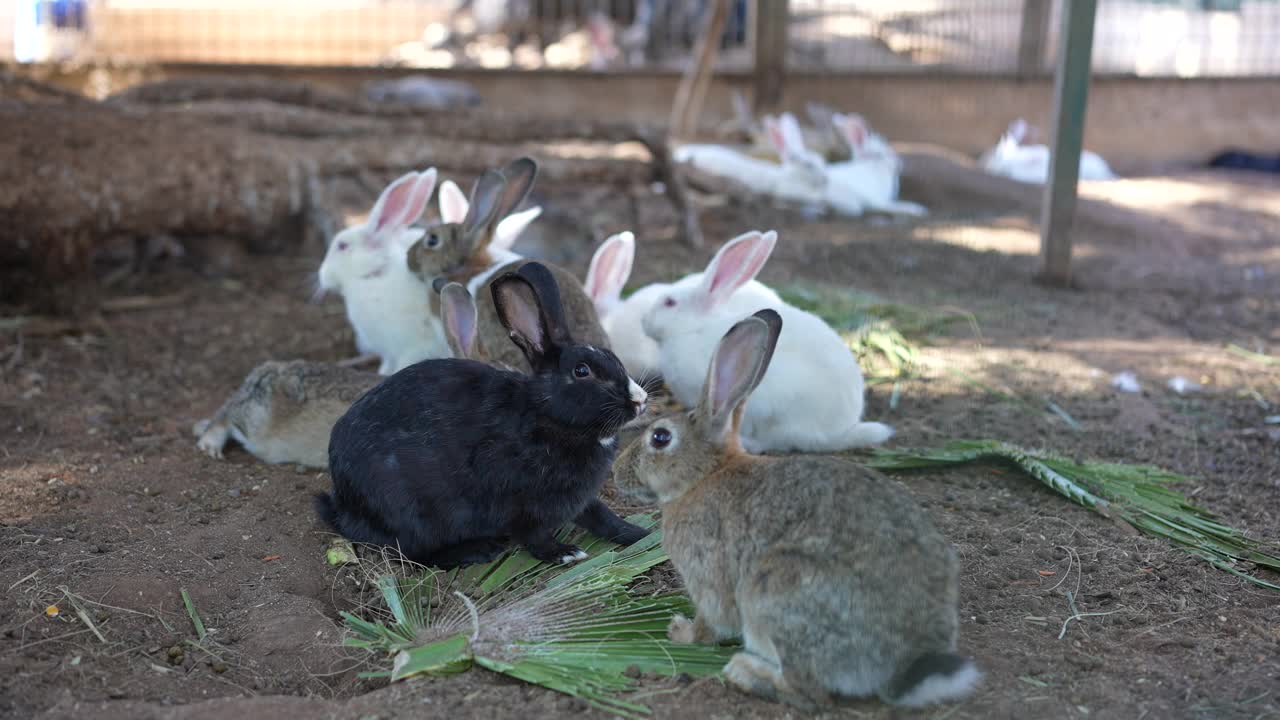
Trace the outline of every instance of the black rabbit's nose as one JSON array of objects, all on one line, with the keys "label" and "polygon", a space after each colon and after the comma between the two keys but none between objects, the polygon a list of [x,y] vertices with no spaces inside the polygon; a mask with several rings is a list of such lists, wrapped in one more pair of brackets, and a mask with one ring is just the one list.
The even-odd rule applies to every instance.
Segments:
[{"label": "black rabbit's nose", "polygon": [[643,414],[647,405],[647,392],[637,383],[629,378],[629,390],[631,406],[637,417]]}]

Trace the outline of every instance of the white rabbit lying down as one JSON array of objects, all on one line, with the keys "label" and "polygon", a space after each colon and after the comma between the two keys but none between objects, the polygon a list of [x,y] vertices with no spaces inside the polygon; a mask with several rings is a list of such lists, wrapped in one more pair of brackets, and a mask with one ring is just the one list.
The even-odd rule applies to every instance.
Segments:
[{"label": "white rabbit lying down", "polygon": [[743,447],[751,452],[778,451],[833,451],[882,443],[894,433],[884,424],[863,421],[864,381],[858,362],[840,336],[817,316],[785,303],[780,298],[738,294],[762,269],[776,242],[776,232],[749,232],[730,241],[719,251],[697,283],[670,287],[654,302],[642,320],[643,330],[659,344],[658,365],[668,388],[683,405],[694,406],[704,381],[706,369],[717,344],[732,325],[751,313],[766,308],[776,310],[785,321],[776,351],[773,368],[747,403],[740,430]]},{"label": "white rabbit lying down", "polygon": [[[995,147],[984,154],[981,163],[987,172],[1007,177],[1020,182],[1044,184],[1048,177],[1051,153],[1049,148],[1042,144],[1023,144],[1029,129],[1024,119],[1018,118],[1012,122]],[[1119,178],[1101,156],[1085,149],[1081,155],[1079,174],[1080,180],[1114,180]]]}]

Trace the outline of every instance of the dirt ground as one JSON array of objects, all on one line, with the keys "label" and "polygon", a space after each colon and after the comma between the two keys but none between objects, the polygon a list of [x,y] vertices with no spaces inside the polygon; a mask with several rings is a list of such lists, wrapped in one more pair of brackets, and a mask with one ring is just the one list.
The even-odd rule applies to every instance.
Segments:
[{"label": "dirt ground", "polygon": [[[343,648],[337,615],[355,596],[348,577],[323,562],[328,536],[313,516],[309,496],[328,487],[327,474],[260,463],[236,448],[221,462],[197,452],[189,427],[215,409],[255,364],[270,359],[339,360],[354,351],[339,299],[308,303],[322,249],[310,246],[285,257],[190,252],[120,281],[108,292],[111,310],[66,326],[44,318],[0,335],[0,713],[6,717],[186,718],[373,717],[515,718],[598,715],[576,700],[481,672],[388,685],[356,678],[362,659]],[[800,281],[858,288],[891,301],[970,312],[977,323],[957,322],[925,347],[921,377],[903,382],[896,410],[884,384],[869,390],[867,415],[897,427],[892,446],[936,445],[955,438],[995,438],[1083,457],[1158,464],[1197,479],[1183,491],[1242,530],[1274,540],[1280,535],[1280,427],[1263,423],[1280,408],[1280,368],[1225,351],[1229,343],[1277,356],[1280,341],[1280,185],[1266,177],[1196,174],[1128,180],[1085,191],[1120,212],[1124,221],[1086,224],[1078,235],[1077,290],[1052,290],[1030,282],[1039,260],[1031,211],[1003,214],[937,203],[925,222],[813,221],[768,209],[715,208],[703,217],[708,237],[719,241],[751,227],[778,227],[782,239],[762,278],[775,285]],[[1015,718],[1259,718],[1280,716],[1280,595],[1214,569],[1160,541],[1139,536],[1008,471],[977,469],[900,478],[957,546],[962,557],[961,646],[987,673],[979,692],[964,704],[896,715],[873,701],[833,711],[839,717]],[[785,718],[787,709],[747,698],[715,681],[644,680],[638,695],[660,718]],[[701,265],[713,248],[694,254],[674,244],[664,201],[641,199],[638,283]],[[567,188],[541,188],[565,208],[629,217],[626,202]],[[969,380],[1060,405],[1083,426],[1076,432],[1048,412],[995,397]],[[179,590],[187,589],[212,637],[196,649]],[[1138,394],[1116,393],[1109,378],[1128,369],[1143,383]],[[1176,375],[1204,388],[1181,396],[1165,386]],[[76,618],[75,602],[92,618],[97,634]],[[1069,591],[1083,617],[1070,620]]]}]

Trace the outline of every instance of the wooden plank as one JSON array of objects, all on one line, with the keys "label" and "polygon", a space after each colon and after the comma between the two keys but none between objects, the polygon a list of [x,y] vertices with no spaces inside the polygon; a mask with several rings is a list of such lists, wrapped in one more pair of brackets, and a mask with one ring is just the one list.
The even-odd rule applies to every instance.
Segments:
[{"label": "wooden plank", "polygon": [[1046,284],[1063,287],[1071,286],[1072,227],[1077,201],[1078,180],[1091,67],[1091,56],[1097,0],[1073,0],[1064,6],[1062,39],[1056,72],[1052,127],[1051,159],[1048,179],[1044,191],[1041,224],[1041,247],[1042,269],[1039,279]]},{"label": "wooden plank", "polygon": [[1045,59],[1051,16],[1052,0],[1024,0],[1021,18],[1021,27],[1017,60],[1017,75],[1021,78],[1037,77],[1045,71]]},{"label": "wooden plank", "polygon": [[669,125],[671,138],[688,138],[696,131],[697,123],[714,68],[729,10],[729,0],[713,0],[708,17],[698,41],[694,61],[686,70],[677,89]]},{"label": "wooden plank", "polygon": [[782,104],[785,76],[790,15],[789,10],[789,0],[756,0],[753,9],[753,110],[756,116],[777,111]]}]

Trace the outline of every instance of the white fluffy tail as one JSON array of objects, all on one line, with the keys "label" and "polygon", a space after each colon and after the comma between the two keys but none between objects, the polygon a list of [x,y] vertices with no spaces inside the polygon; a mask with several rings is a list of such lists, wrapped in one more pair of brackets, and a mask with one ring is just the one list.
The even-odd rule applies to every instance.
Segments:
[{"label": "white fluffy tail", "polygon": [[873,206],[873,209],[887,213],[920,217],[928,215],[928,209],[919,204],[907,201],[892,201],[886,203]]},{"label": "white fluffy tail", "polygon": [[852,427],[850,434],[845,438],[845,448],[851,448],[864,447],[882,444],[892,437],[895,431],[892,427],[878,422],[860,422]]},{"label": "white fluffy tail", "polygon": [[981,679],[982,674],[971,660],[947,653],[931,653],[920,657],[894,679],[885,693],[885,699],[892,704],[907,707],[920,707],[937,703],[956,701],[968,696]]}]

